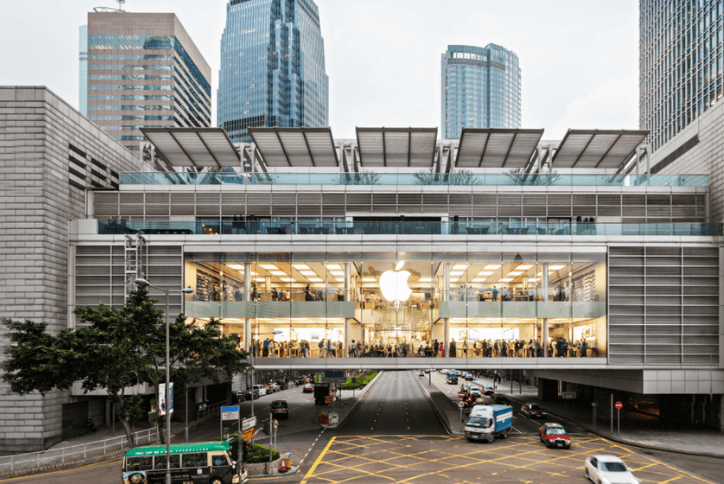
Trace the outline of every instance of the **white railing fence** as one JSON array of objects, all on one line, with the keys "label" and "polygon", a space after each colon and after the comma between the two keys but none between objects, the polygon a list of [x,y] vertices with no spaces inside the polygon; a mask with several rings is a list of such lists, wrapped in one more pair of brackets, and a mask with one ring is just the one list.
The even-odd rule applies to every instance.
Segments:
[{"label": "white railing fence", "polygon": [[[125,435],[108,439],[70,446],[66,446],[37,452],[6,456],[0,456],[0,473],[4,473],[33,468],[39,468],[43,466],[63,463],[109,453],[116,451],[129,449],[129,442]],[[151,428],[134,433],[136,447],[140,444],[150,444],[156,441],[156,430]]]}]

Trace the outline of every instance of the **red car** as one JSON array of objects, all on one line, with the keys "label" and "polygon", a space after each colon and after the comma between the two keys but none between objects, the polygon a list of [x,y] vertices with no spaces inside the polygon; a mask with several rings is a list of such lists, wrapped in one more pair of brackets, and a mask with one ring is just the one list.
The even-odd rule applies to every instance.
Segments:
[{"label": "red car", "polygon": [[546,444],[547,447],[560,448],[564,448],[568,449],[571,445],[571,441],[562,425],[555,423],[545,423],[539,430],[539,436],[541,441]]}]

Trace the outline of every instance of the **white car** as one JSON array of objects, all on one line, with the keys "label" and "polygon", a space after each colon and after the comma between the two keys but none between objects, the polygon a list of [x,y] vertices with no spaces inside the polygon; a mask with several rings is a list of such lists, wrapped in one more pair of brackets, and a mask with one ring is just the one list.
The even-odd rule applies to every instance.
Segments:
[{"label": "white car", "polygon": [[253,389],[257,390],[259,396],[263,396],[267,395],[267,391],[265,386],[264,385],[256,384],[257,385],[253,385]]},{"label": "white car", "polygon": [[641,481],[634,477],[631,471],[622,460],[617,457],[609,455],[598,455],[586,458],[584,476],[596,484],[639,484]]},{"label": "white car", "polygon": [[474,397],[478,397],[482,396],[482,393],[479,387],[471,386],[468,391],[470,395]]}]

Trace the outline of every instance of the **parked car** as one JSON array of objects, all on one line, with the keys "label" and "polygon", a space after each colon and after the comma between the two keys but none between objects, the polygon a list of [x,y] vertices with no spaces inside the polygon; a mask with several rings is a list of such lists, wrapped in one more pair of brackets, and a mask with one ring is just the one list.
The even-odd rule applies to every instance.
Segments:
[{"label": "parked car", "polygon": [[636,478],[622,460],[617,457],[608,455],[596,455],[586,458],[585,465],[584,476],[588,479],[595,483],[638,484],[642,481]]},{"label": "parked car", "polygon": [[267,389],[265,385],[260,384],[256,384],[252,387],[256,392],[255,397],[259,396],[259,397],[267,395]]},{"label": "parked car", "polygon": [[563,426],[557,423],[545,423],[539,430],[539,439],[548,447],[566,448],[567,450],[571,445],[571,441]]},{"label": "parked car", "polygon": [[494,395],[495,393],[495,392],[492,386],[483,386],[482,389],[483,394],[486,395]]},{"label": "parked car", "polygon": [[313,393],[314,391],[314,385],[311,383],[306,383],[303,387],[303,393]]},{"label": "parked car", "polygon": [[466,373],[465,376],[465,380],[468,381],[472,381],[474,380],[474,376],[470,373]]},{"label": "parked car", "polygon": [[284,400],[274,400],[271,405],[271,410],[272,416],[276,419],[282,419],[289,420],[289,408],[287,402]]},{"label": "parked car", "polygon": [[538,404],[530,403],[522,406],[521,412],[530,418],[542,418],[546,416],[546,413]]}]

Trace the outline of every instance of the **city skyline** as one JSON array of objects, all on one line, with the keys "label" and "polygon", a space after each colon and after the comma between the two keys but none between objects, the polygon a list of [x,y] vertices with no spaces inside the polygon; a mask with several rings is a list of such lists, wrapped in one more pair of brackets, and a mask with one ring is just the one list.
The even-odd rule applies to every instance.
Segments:
[{"label": "city skyline", "polygon": [[[522,126],[546,129],[546,139],[562,138],[568,128],[638,128],[638,3],[633,1],[588,3],[584,6],[553,1],[541,6],[526,3],[526,13],[514,25],[503,23],[511,9],[488,2],[458,2],[455,9],[438,2],[347,2],[343,5],[327,0],[318,0],[325,41],[327,72],[330,78],[330,124],[336,137],[354,137],[354,126],[438,126],[440,122],[440,91],[439,56],[449,44],[486,45],[492,41],[515,51],[528,73],[522,95],[526,102]],[[78,106],[78,29],[98,1],[80,0],[68,6],[47,2],[41,14],[18,3],[9,4],[1,22],[8,41],[0,54],[4,67],[4,81],[9,84],[45,85],[74,105]],[[225,23],[226,0],[217,0],[203,5],[159,0],[142,3],[131,0],[124,5],[127,11],[175,12],[211,66],[214,109],[219,65],[219,44]],[[38,40],[15,19],[33,14],[44,36]],[[20,46],[33,52],[32,59],[15,55]],[[478,20],[483,17],[491,20],[484,30],[480,30]],[[408,16],[404,28],[395,24],[402,15]],[[370,25],[374,25],[375,39],[367,39]],[[544,31],[546,42],[538,40]],[[395,55],[401,48],[406,55]],[[573,41],[583,36],[585,42]],[[598,35],[590,35],[597,28]]]}]

